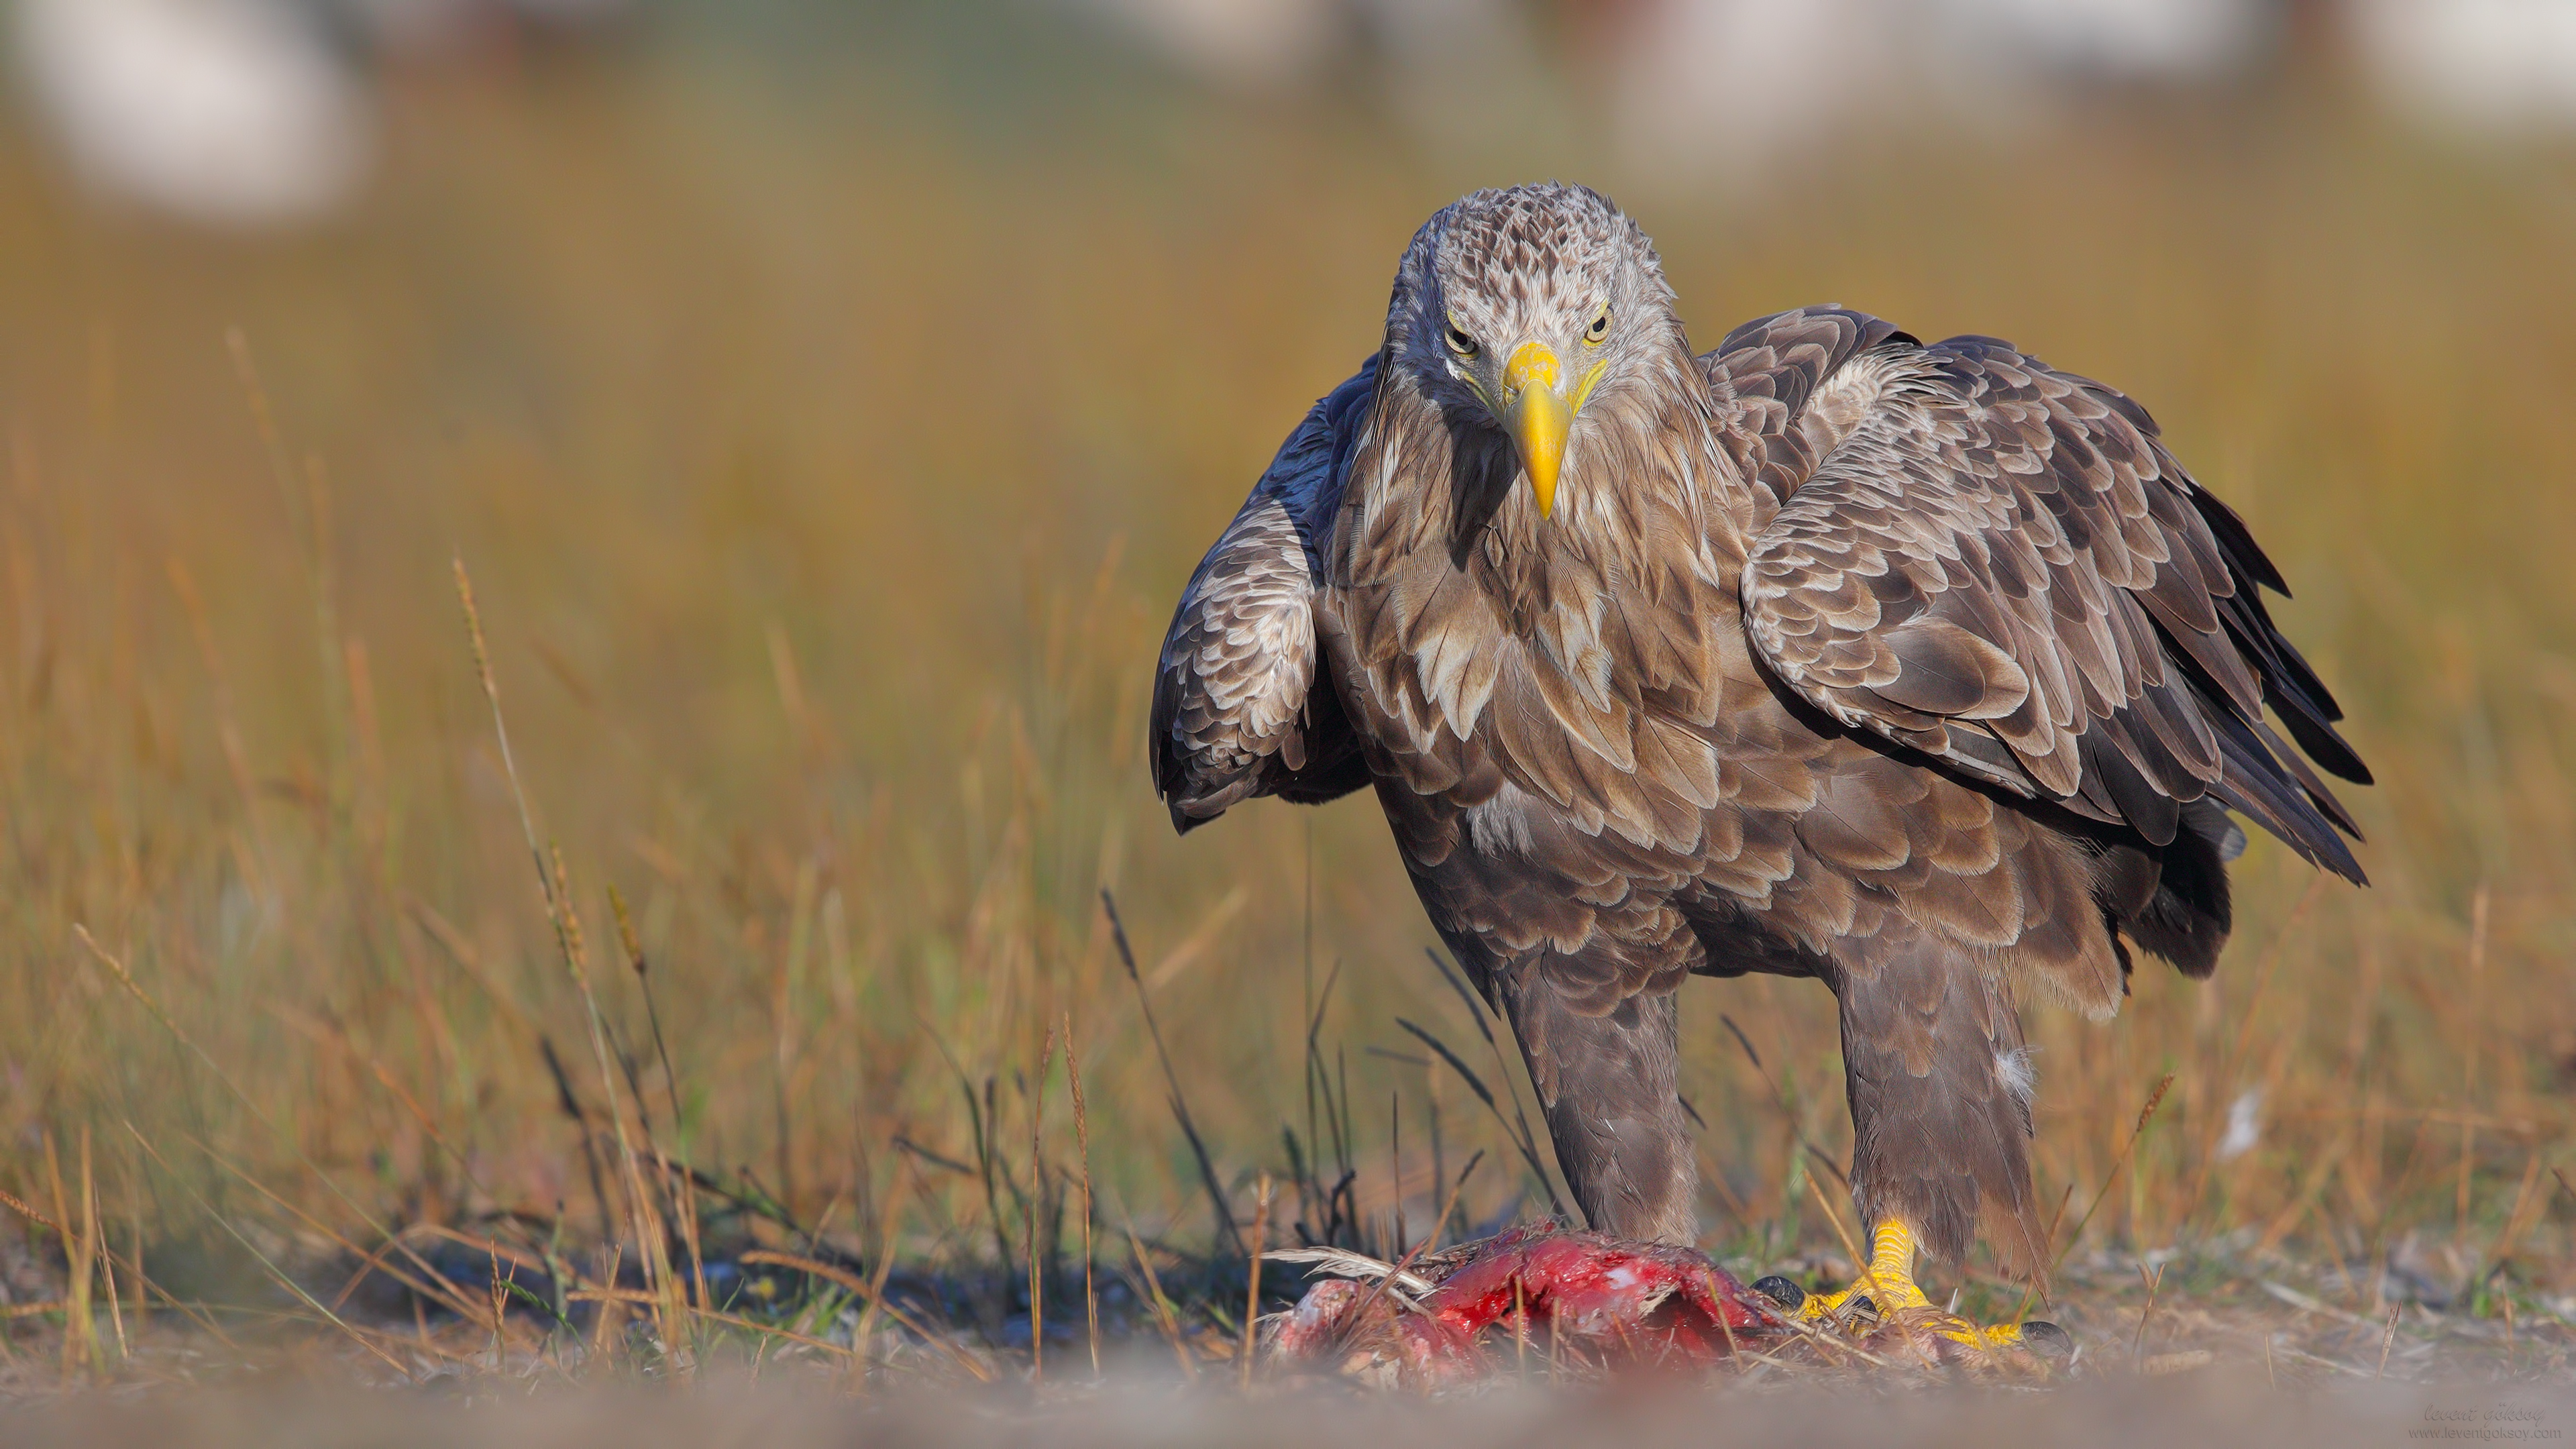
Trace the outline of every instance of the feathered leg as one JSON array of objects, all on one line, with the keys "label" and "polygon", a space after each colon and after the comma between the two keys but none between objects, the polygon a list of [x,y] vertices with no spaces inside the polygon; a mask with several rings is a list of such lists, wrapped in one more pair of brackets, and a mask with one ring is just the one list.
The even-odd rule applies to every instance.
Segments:
[{"label": "feathered leg", "polygon": [[1910,932],[1908,938],[1865,941],[1835,982],[1855,1139],[1852,1179],[1857,1203],[1866,1222],[1907,1221],[1930,1255],[1959,1262],[1982,1234],[2008,1269],[2034,1278],[2045,1273],[2045,1252],[2029,1175],[2030,1099],[2034,1078],[2008,983],[1986,967]]},{"label": "feathered leg", "polygon": [[1677,1006],[1672,992],[1630,995],[1605,1014],[1589,1015],[1575,1010],[1541,971],[1503,982],[1503,997],[1539,1095],[1561,1169],[1592,1229],[1628,1239],[1691,1246],[1698,1236],[1695,1208],[1697,1176],[1691,1133],[1680,1107],[1677,1085]]},{"label": "feathered leg", "polygon": [[[2045,1284],[2046,1251],[2029,1177],[2031,1069],[2008,983],[1984,965],[1911,932],[1850,943],[1835,985],[1855,1138],[1852,1178],[1855,1202],[1870,1233],[1871,1262],[1846,1293],[1808,1296],[1799,1307],[1809,1317],[1826,1317],[1865,1295],[1884,1316],[1934,1310],[1912,1274],[1917,1248],[1955,1264],[1982,1235],[2008,1269]],[[2055,1327],[2030,1324],[1981,1330],[1936,1312],[1936,1330],[1956,1340],[2057,1347],[2065,1338]]]}]

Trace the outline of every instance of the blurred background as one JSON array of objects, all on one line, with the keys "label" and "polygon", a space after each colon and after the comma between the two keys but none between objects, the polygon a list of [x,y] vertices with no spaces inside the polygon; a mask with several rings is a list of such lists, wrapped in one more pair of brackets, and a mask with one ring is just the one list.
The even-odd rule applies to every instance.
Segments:
[{"label": "blurred background", "polygon": [[[609,1150],[579,985],[558,956],[458,607],[450,561],[472,572],[518,774],[565,886],[624,1080],[670,1146],[820,1233],[960,1264],[1060,1231],[1075,1155],[1060,1036],[1080,1049],[1102,1222],[1205,1247],[1212,1215],[1139,1002],[1148,1001],[1231,1214],[1249,1224],[1257,1173],[1329,1186],[1347,1164],[1370,1232],[1421,1235],[1474,1152],[1460,1217],[1489,1223],[1547,1200],[1485,1105],[1396,1018],[1422,1025],[1503,1086],[1467,1011],[1423,957],[1433,943],[1366,796],[1311,813],[1262,802],[1177,842],[1141,768],[1150,661],[1177,588],[1300,412],[1376,346],[1394,261],[1421,220],[1468,187],[1561,175],[1609,190],[1656,236],[1700,347],[1752,315],[1834,300],[1929,336],[1991,332],[2142,399],[2188,466],[2247,515],[2298,591],[2283,620],[2342,696],[2381,787],[2354,793],[2373,890],[2324,885],[2266,840],[2240,864],[2238,944],[2206,987],[2142,965],[2130,1009],[2101,1027],[2037,1005],[2041,1197],[2084,1210],[2162,1078],[2173,1084],[2087,1244],[2297,1255],[2349,1302],[2563,1305],[2576,1200],[2552,1193],[2576,1090],[2576,570],[2567,423],[2576,365],[2576,2],[2552,0],[943,0],[6,0],[0,217],[0,1188],[42,1204],[94,1160],[96,1214],[177,1282],[218,1256],[213,1220],[320,1258],[363,1221],[596,1236],[613,1213],[584,1154]],[[1709,1242],[1751,1265],[1834,1251],[1795,1143],[1847,1144],[1829,997],[1808,983],[1754,980],[1687,987],[1688,1092],[1707,1125]],[[42,1300],[61,1260],[4,1230],[7,1294]],[[1114,890],[1138,957],[1131,984],[1099,900]],[[628,970],[612,886],[646,965]]]}]

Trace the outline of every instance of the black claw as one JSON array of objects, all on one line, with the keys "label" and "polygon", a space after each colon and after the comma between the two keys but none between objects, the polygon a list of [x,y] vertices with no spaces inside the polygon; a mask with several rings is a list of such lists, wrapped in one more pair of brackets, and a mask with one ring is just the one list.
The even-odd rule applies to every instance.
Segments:
[{"label": "black claw", "polygon": [[1757,1280],[1752,1287],[1786,1310],[1796,1310],[1802,1306],[1808,1294],[1799,1285],[1780,1275],[1771,1275]]},{"label": "black claw", "polygon": [[2071,1359],[2075,1350],[2074,1340],[2066,1330],[2052,1322],[2032,1319],[2021,1324],[2021,1341],[2025,1347],[2042,1357],[2061,1360]]}]

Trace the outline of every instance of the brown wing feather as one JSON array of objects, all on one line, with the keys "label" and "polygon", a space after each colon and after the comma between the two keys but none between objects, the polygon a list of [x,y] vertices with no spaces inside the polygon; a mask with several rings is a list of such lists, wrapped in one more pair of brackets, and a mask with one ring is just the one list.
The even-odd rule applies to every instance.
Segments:
[{"label": "brown wing feather", "polygon": [[1738,327],[1699,362],[1726,426],[1721,436],[1741,477],[1764,492],[1771,507],[1787,499],[1840,439],[1837,410],[1808,408],[1821,385],[1858,355],[1886,342],[1912,343],[1916,340],[1882,319],[1829,305],[1797,309],[1750,321]]},{"label": "brown wing feather", "polygon": [[2338,832],[2353,833],[2349,815],[2263,722],[2266,703],[2326,768],[2365,782],[2368,774],[2332,729],[2333,701],[2273,628],[2255,590],[2278,577],[2237,520],[2182,471],[2135,403],[2100,384],[2054,372],[1991,338],[1957,338],[1925,349],[1891,336],[1812,385],[1808,407],[1826,406],[1848,422],[1808,476],[1777,469],[1786,500],[1755,542],[1741,583],[1747,630],[1763,659],[1793,691],[1846,726],[1869,731],[1987,783],[2134,830],[2159,847],[2174,840],[2185,806],[2209,797],[2252,817],[2310,859],[2358,881],[2361,873]]},{"label": "brown wing feather", "polygon": [[1309,802],[1334,798],[1366,785],[1369,778],[1335,691],[1323,677],[1315,647],[1313,597],[1320,570],[1318,537],[1335,516],[1359,415],[1375,385],[1375,358],[1313,407],[1287,439],[1237,515],[1210,550],[1182,595],[1160,655],[1150,722],[1149,762],[1177,829],[1186,832],[1246,798],[1274,794]]}]

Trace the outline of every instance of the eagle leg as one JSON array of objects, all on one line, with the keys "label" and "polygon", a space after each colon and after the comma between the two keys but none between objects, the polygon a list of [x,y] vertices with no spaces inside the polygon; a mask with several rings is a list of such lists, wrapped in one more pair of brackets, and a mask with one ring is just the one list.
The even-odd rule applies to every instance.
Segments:
[{"label": "eagle leg", "polygon": [[1548,975],[1562,960],[1544,960],[1504,987],[1506,1004],[1539,1097],[1560,1167],[1590,1228],[1625,1239],[1687,1245],[1696,1239],[1697,1166],[1677,1087],[1677,1001],[1672,991],[1629,994],[1604,1011],[1568,996]]},{"label": "eagle leg", "polygon": [[2006,975],[1919,931],[1898,929],[1843,943],[1832,982],[1838,998],[1847,1094],[1855,1134],[1850,1179],[1861,1221],[1872,1228],[1901,1221],[1915,1246],[1942,1262],[1960,1262],[1981,1236],[2007,1271],[2045,1286],[2048,1253],[2031,1184],[2028,1155],[2035,1076]]},{"label": "eagle leg", "polygon": [[1933,1305],[1913,1275],[1917,1244],[1913,1230],[1899,1219],[1879,1222],[1872,1235],[1872,1256],[1853,1285],[1833,1293],[1807,1293],[1783,1277],[1766,1277],[1753,1285],[1802,1323],[1843,1331],[1867,1319],[1890,1324],[1907,1333],[1924,1332],[1942,1342],[1981,1351],[2024,1350],[2047,1359],[2069,1359],[2074,1349],[2072,1337],[2056,1324],[2038,1319],[1982,1327]]}]

